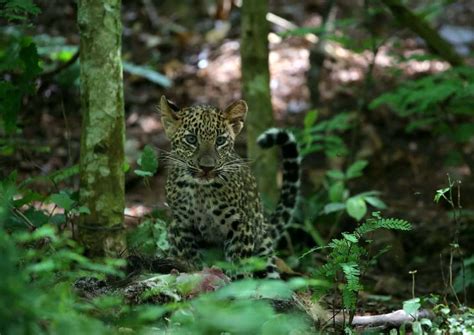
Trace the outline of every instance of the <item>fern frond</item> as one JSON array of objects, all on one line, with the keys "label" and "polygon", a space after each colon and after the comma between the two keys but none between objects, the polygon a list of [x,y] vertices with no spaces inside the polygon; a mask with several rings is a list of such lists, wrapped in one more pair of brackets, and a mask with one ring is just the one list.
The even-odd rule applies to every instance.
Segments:
[{"label": "fern frond", "polygon": [[376,220],[372,219],[368,220],[355,230],[359,235],[364,235],[367,233],[379,229],[386,229],[399,230],[408,231],[412,229],[411,225],[408,221],[400,219],[390,218],[384,219],[378,219]]},{"label": "fern frond", "polygon": [[346,288],[343,288],[342,294],[343,304],[346,309],[353,310],[356,308],[356,296],[357,292],[352,291]]},{"label": "fern frond", "polygon": [[348,290],[357,291],[363,288],[362,287],[360,283],[360,269],[358,264],[356,263],[344,263],[340,265],[342,269],[344,274],[347,281],[347,286]]},{"label": "fern frond", "polygon": [[354,309],[358,292],[362,289],[362,285],[360,283],[360,272],[359,265],[353,262],[351,263],[342,263],[341,265],[345,278],[347,282],[343,289],[342,296],[343,294],[343,303],[346,308],[350,309]]}]

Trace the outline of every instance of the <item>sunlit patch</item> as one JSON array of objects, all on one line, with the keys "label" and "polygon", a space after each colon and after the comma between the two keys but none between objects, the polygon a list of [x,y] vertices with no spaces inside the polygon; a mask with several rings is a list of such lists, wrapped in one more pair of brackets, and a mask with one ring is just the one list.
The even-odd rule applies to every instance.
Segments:
[{"label": "sunlit patch", "polygon": [[143,117],[139,118],[138,122],[143,132],[147,133],[156,132],[162,129],[162,125],[161,124],[158,120],[156,116],[141,116]]}]

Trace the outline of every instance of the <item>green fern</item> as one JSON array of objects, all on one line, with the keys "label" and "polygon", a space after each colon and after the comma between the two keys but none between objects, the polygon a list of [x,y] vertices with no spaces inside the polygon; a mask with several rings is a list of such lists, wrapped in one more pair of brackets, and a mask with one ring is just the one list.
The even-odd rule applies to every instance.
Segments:
[{"label": "green fern", "polygon": [[[461,143],[468,142],[474,135],[474,124],[463,116],[473,116],[474,104],[474,69],[470,67],[456,67],[443,72],[426,76],[416,80],[406,81],[393,91],[383,94],[372,101],[368,108],[375,109],[386,104],[392,111],[402,117],[410,118],[406,130],[411,131],[420,128],[431,129],[435,132],[444,134],[456,142]],[[459,116],[458,122],[453,122]]]},{"label": "green fern", "polygon": [[355,230],[361,236],[378,229],[384,229],[397,230],[408,231],[412,229],[411,224],[405,220],[390,218],[385,219],[369,219]]},{"label": "green fern", "polygon": [[340,264],[345,278],[347,283],[344,287],[342,292],[343,302],[344,307],[351,310],[355,309],[356,306],[357,294],[362,288],[362,286],[360,283],[360,272],[359,265],[354,262],[349,263],[344,263]]},{"label": "green fern", "polygon": [[[327,263],[320,267],[316,275],[328,281],[334,282],[342,297],[343,306],[354,314],[356,306],[358,293],[362,288],[360,273],[373,263],[375,257],[370,255],[367,249],[367,241],[364,237],[366,233],[379,229],[385,229],[406,231],[411,229],[411,224],[404,220],[391,218],[383,219],[379,213],[375,211],[373,218],[369,219],[356,229],[354,233],[342,233],[342,239],[333,239],[327,246],[330,250],[327,259]],[[317,293],[321,295],[328,292],[330,288],[323,288]],[[343,279],[342,284],[339,279]]]}]

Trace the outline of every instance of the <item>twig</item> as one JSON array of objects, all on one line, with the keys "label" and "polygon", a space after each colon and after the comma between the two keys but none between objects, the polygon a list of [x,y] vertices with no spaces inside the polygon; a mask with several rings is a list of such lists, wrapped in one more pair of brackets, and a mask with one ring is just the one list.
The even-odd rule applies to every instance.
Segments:
[{"label": "twig", "polygon": [[67,61],[63,63],[62,63],[55,68],[51,70],[47,71],[44,72],[39,75],[39,78],[42,79],[50,78],[61,72],[67,68],[75,63],[78,59],[80,54],[80,50],[78,49],[71,58]]},{"label": "twig", "polygon": [[417,270],[412,270],[414,271],[409,271],[409,275],[410,273],[412,277],[412,290],[411,288],[412,294],[412,299],[416,298],[415,297],[415,275],[417,272]]},{"label": "twig", "polygon": [[266,15],[266,20],[271,23],[276,25],[287,30],[297,29],[298,27],[297,25],[288,20],[273,13],[269,12]]},{"label": "twig", "polygon": [[441,276],[444,286],[443,302],[444,300],[445,304],[447,304],[448,286],[444,269],[444,265],[443,258],[442,254],[440,252],[440,266]]},{"label": "twig", "polygon": [[[449,173],[447,174],[449,189],[449,198],[445,197],[448,202],[452,208],[453,212],[453,218],[455,225],[455,230],[453,234],[453,241],[450,246],[450,250],[449,273],[449,287],[459,306],[461,304],[458,296],[455,290],[453,283],[453,266],[454,254],[455,250],[460,250],[459,244],[459,240],[460,222],[458,215],[458,210],[462,208],[460,204],[460,191],[458,188],[458,208],[456,208],[453,198],[453,188],[454,184],[451,180]],[[461,255],[461,261],[463,264],[463,260],[462,256],[461,251],[459,251]]]}]

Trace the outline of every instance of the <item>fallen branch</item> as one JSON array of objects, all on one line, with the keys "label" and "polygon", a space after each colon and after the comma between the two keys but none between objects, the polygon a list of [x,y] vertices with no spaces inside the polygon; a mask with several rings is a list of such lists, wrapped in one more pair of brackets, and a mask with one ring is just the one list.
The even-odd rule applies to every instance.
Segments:
[{"label": "fallen branch", "polygon": [[423,39],[430,48],[438,55],[448,62],[453,66],[459,66],[464,64],[463,58],[456,53],[451,44],[450,44],[440,36],[436,30],[429,26],[429,24],[422,18],[403,5],[400,0],[381,0],[381,2],[387,6],[397,20],[403,25],[407,27]]},{"label": "fallen branch", "polygon": [[352,326],[357,327],[377,327],[384,326],[384,328],[394,327],[398,327],[406,323],[411,323],[417,319],[428,318],[428,319],[432,318],[432,313],[426,310],[422,310],[414,315],[407,314],[404,310],[399,310],[386,314],[377,315],[359,316],[355,316],[352,322]]}]

